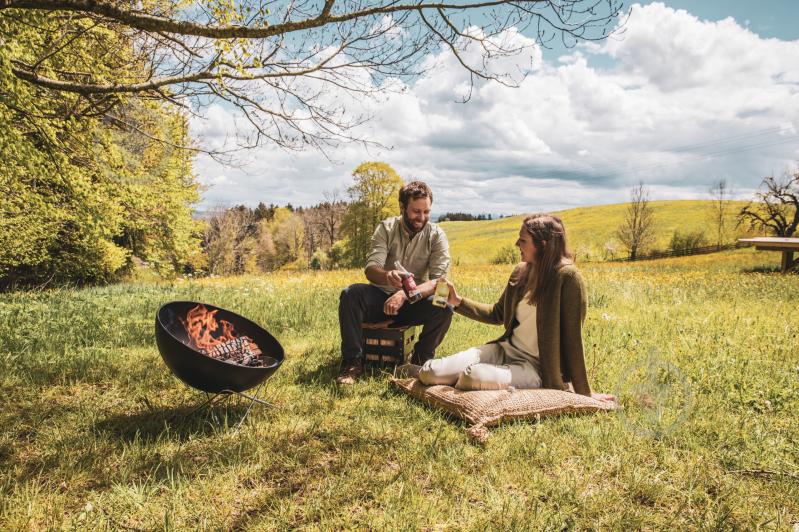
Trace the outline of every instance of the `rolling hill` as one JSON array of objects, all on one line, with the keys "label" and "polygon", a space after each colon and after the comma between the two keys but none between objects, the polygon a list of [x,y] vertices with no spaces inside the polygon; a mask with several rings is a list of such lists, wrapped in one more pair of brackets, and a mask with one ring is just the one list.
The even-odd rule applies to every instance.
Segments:
[{"label": "rolling hill", "polygon": [[[569,209],[555,212],[563,219],[566,228],[569,245],[580,261],[601,261],[611,256],[606,247],[616,247],[615,257],[625,257],[627,252],[613,235],[622,223],[627,203]],[[506,247],[514,245],[523,215],[485,221],[444,222],[440,224],[449,238],[451,254],[455,265],[488,263]],[[656,239],[653,249],[667,249],[676,229],[683,233],[700,231],[704,233],[709,245],[715,243],[715,226],[711,220],[711,200],[669,200],[651,202],[654,211]],[[747,202],[737,201],[730,205],[727,224],[727,241],[732,242],[736,236],[748,234],[741,229],[735,229],[735,213]]]}]

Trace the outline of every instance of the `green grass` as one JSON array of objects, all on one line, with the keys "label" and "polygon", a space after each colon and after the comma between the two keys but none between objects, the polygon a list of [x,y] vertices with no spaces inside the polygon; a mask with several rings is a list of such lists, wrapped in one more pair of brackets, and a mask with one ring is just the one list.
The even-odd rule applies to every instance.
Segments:
[{"label": "green grass", "polygon": [[[503,247],[512,245],[517,236],[523,216],[522,215],[482,222],[443,222],[441,226],[449,238],[451,255],[455,264],[479,264],[489,262]],[[614,234],[623,221],[627,204],[612,204],[571,209],[557,212],[565,224],[570,247],[581,260],[599,261],[606,257],[605,244],[614,239]],[[704,231],[710,245],[715,243],[715,226],[710,222],[711,202],[706,200],[651,201],[654,213],[656,238],[652,248],[657,249],[667,249],[675,229],[684,232]],[[732,202],[727,223],[728,230],[727,238],[732,240],[736,232],[734,214],[745,202]],[[617,257],[625,257],[626,253],[621,245],[617,243]]]},{"label": "green grass", "polygon": [[[338,366],[337,300],[341,287],[361,279],[360,272],[307,273],[155,284],[125,284],[100,288],[4,294],[0,304],[0,377],[4,399],[0,417],[0,527],[4,529],[217,529],[356,528],[492,529],[765,528],[788,529],[799,520],[799,337],[799,276],[772,274],[778,256],[748,249],[700,257],[622,264],[587,264],[582,267],[590,293],[585,342],[590,379],[595,391],[621,391],[626,413],[545,419],[537,423],[514,423],[495,428],[484,447],[468,441],[463,425],[393,392],[379,371],[352,387],[339,388],[332,382]],[[278,407],[256,408],[239,432],[232,428],[244,410],[236,403],[188,415],[203,397],[171,377],[154,346],[154,313],[160,304],[175,299],[197,299],[235,310],[266,326],[285,346],[288,358],[262,395]],[[687,385],[693,402],[682,424],[654,421],[634,389],[621,386],[654,349],[659,360],[678,369],[669,377]],[[492,302],[505,282],[509,266],[459,266],[453,278],[465,294]],[[451,353],[494,337],[498,329],[456,317],[439,354]]]}]

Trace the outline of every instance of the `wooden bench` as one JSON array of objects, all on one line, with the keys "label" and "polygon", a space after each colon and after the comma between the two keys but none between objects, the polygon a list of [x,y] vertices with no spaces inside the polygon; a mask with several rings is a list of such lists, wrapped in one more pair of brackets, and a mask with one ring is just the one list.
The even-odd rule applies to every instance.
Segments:
[{"label": "wooden bench", "polygon": [[392,365],[399,365],[408,362],[416,339],[416,328],[412,326],[393,326],[383,323],[372,324],[362,323],[362,329],[365,360],[367,364]]},{"label": "wooden bench", "polygon": [[738,239],[738,242],[752,244],[754,245],[756,250],[778,251],[782,251],[781,270],[782,273],[786,273],[799,265],[799,258],[793,260],[793,254],[799,251],[799,238],[785,237],[754,237],[756,238]]}]

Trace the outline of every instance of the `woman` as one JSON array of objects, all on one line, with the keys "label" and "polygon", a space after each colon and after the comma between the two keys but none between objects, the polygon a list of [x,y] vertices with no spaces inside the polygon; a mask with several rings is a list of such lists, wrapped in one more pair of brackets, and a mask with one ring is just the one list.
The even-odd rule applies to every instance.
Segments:
[{"label": "woman", "polygon": [[[565,390],[571,389],[581,395],[592,396],[586,373],[582,340],[582,325],[586,312],[586,296],[584,284],[567,247],[563,223],[556,215],[536,214],[525,217],[516,244],[520,250],[522,262],[514,270],[498,302],[492,306],[460,297],[454,285],[449,281],[450,294],[448,301],[458,313],[481,322],[504,325],[505,333],[494,341],[444,358],[427,361],[419,371],[419,378],[423,383],[452,385],[462,390],[488,390],[514,388],[547,388]],[[595,398],[612,400],[612,395],[594,394]]]}]

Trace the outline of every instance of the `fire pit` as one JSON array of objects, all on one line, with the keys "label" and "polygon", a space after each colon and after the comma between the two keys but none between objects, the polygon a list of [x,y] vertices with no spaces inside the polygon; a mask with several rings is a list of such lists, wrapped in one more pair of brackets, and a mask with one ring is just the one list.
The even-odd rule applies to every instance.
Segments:
[{"label": "fire pit", "polygon": [[214,395],[208,402],[212,401],[219,395],[238,394],[254,402],[270,404],[253,396],[245,395],[244,391],[259,386],[278,369],[284,358],[284,350],[278,341],[265,330],[250,320],[221,308],[190,301],[177,301],[163,305],[156,313],[156,340],[161,356],[174,375],[191,387]]}]

